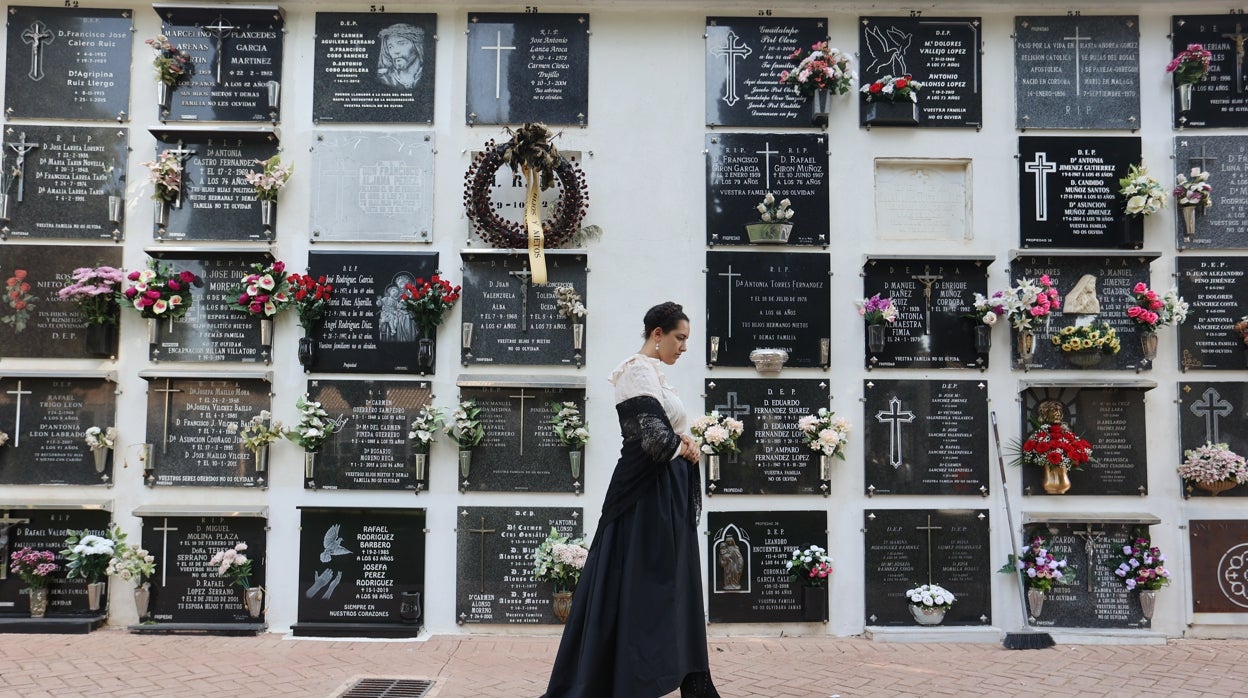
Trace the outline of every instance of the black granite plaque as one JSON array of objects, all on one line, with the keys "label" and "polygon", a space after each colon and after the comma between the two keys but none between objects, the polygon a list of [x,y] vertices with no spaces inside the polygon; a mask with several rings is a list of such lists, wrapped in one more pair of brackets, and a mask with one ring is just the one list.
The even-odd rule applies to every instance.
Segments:
[{"label": "black granite plaque", "polygon": [[[717,411],[721,414],[744,422],[745,430],[737,442],[740,453],[721,456],[721,479],[706,483],[708,494],[828,494],[828,486],[820,477],[819,454],[807,447],[797,426],[798,420],[828,406],[830,396],[827,382],[819,379],[788,380],[770,379],[721,379],[705,381],[705,412]],[[834,467],[839,467],[840,461],[836,459]]]},{"label": "black granite plaque", "polygon": [[870,626],[903,626],[916,624],[909,610],[908,590],[924,584],[938,584],[954,594],[956,601],[944,618],[943,625],[967,626],[992,624],[991,575],[999,566],[991,557],[988,510],[929,509],[885,510],[867,510],[864,516],[865,578],[870,580],[865,589],[865,623]]},{"label": "black granite plaque", "polygon": [[271,359],[272,348],[261,344],[260,320],[249,314],[234,310],[227,303],[238,298],[234,290],[244,277],[254,272],[252,265],[259,263],[268,264],[272,261],[269,253],[213,253],[199,252],[196,259],[174,259],[165,257],[162,262],[179,271],[192,271],[202,282],[202,287],[194,288],[192,305],[183,318],[175,320],[157,321],[157,343],[149,345],[150,360],[169,362],[215,362],[268,363]]},{"label": "black granite plaque", "polygon": [[[1144,252],[1134,255],[1097,255],[1075,256],[1024,255],[1012,260],[1010,267],[1012,285],[1022,278],[1034,280],[1047,273],[1063,301],[1061,310],[1047,316],[1047,321],[1033,323],[1036,334],[1036,352],[1028,364],[1028,368],[1077,369],[1064,355],[1059,346],[1053,345],[1050,338],[1064,327],[1089,321],[1109,323],[1120,339],[1120,351],[1116,354],[1103,356],[1100,364],[1088,370],[1126,370],[1151,369],[1153,364],[1144,360],[1137,323],[1126,315],[1126,308],[1134,301],[1130,294],[1137,282],[1149,283],[1151,278],[1150,263],[1158,254]],[[1072,312],[1077,309],[1094,309],[1074,301],[1073,294],[1083,299],[1085,293],[1074,293],[1081,283],[1087,288],[1094,284],[1099,314]],[[1017,340],[1011,337],[1015,367],[1021,366],[1017,351]],[[1163,341],[1172,327],[1160,330]]]},{"label": "black granite plaque", "polygon": [[558,287],[571,286],[580,294],[589,311],[587,318],[580,318],[582,338],[593,311],[587,293],[587,257],[582,251],[549,251],[545,252],[548,280],[546,285],[531,284],[527,253],[506,251],[463,252],[464,268],[461,337],[461,358],[464,365],[494,364],[499,365],[580,365],[584,359],[584,342],[577,348],[573,326],[569,320],[559,316],[555,292]]},{"label": "black granite plaque", "polygon": [[[77,305],[60,299],[57,294],[60,289],[73,283],[71,276],[75,268],[105,265],[120,268],[123,250],[116,247],[59,246],[45,245],[6,245],[0,267],[0,280],[16,279],[16,288],[21,297],[12,304],[0,304],[0,356],[36,358],[101,358],[88,351],[85,342],[86,322]],[[116,334],[114,330],[111,352],[116,355]],[[26,304],[21,310],[15,306],[18,300]],[[30,287],[22,292],[23,282]]]},{"label": "black granite plaque", "polygon": [[1195,230],[1189,235],[1181,208],[1171,199],[1176,229],[1176,244],[1179,249],[1248,249],[1248,198],[1241,194],[1248,189],[1248,137],[1235,135],[1227,136],[1199,136],[1181,135],[1174,138],[1175,172],[1189,177],[1193,168],[1208,171],[1213,188],[1211,208],[1196,207]]},{"label": "black granite plaque", "polygon": [[1064,15],[1060,16],[1015,16],[1015,35],[1014,66],[1017,83],[1015,89],[1016,127],[1020,129],[1136,129],[1140,128],[1139,83],[1139,18],[1135,16]]},{"label": "black granite plaque", "polygon": [[1188,522],[1189,532],[1192,608],[1195,613],[1243,613],[1248,607],[1248,588],[1243,583],[1243,569],[1248,559],[1248,520],[1199,520],[1193,519]]},{"label": "black granite plaque", "polygon": [[[786,565],[795,549],[804,550],[813,544],[828,549],[827,511],[733,511],[735,512],[707,512],[707,529],[711,533],[707,551],[708,618],[710,622],[803,622],[802,589],[791,581]],[[742,567],[739,575],[734,571],[737,566]]]},{"label": "black granite plaque", "polygon": [[202,7],[158,4],[153,6],[162,21],[161,31],[175,46],[190,55],[192,66],[187,77],[174,88],[166,121],[277,121],[280,110],[280,82],[282,74],[284,23],[283,11],[277,6],[222,7]]},{"label": "black granite plaque", "polygon": [[[1178,408],[1180,438],[1177,463],[1181,464],[1185,458],[1185,451],[1197,448],[1207,443],[1226,443],[1233,452],[1240,454],[1248,453],[1248,387],[1242,382],[1199,382],[1183,381],[1178,384],[1179,390]],[[1241,485],[1218,494],[1218,496],[1248,496],[1248,487]],[[1184,492],[1188,495],[1210,496],[1209,492],[1196,487],[1188,487],[1185,482]]]},{"label": "black granite plaque", "polygon": [[[1092,461],[1068,473],[1072,486],[1065,496],[1092,495],[1123,495],[1140,496],[1148,493],[1145,393],[1150,388],[1132,386],[1106,387],[1051,386],[1026,388],[1022,393],[1023,403],[1020,424],[1021,440],[1025,440],[1036,427],[1030,420],[1039,418],[1041,405],[1054,400],[1062,408],[1063,422],[1077,435],[1087,440],[1092,448]],[[1042,467],[1022,466],[1023,493],[1030,495],[1044,495]]]},{"label": "black granite plaque", "polygon": [[115,453],[109,453],[102,469],[97,471],[93,454],[85,442],[85,430],[93,426],[104,428],[116,425],[116,384],[103,378],[33,377],[0,377],[0,427],[9,437],[8,443],[0,449],[0,482],[7,484],[51,484],[96,485],[109,483],[113,476]]},{"label": "black granite plaque", "polygon": [[867,494],[986,494],[990,485],[989,470],[991,459],[988,437],[987,383],[979,380],[873,380],[864,381],[863,439],[865,472],[864,485]]},{"label": "black granite plaque", "polygon": [[1177,86],[1171,86],[1174,121],[1175,128],[1220,128],[1248,126],[1248,64],[1244,59],[1242,50],[1248,37],[1248,20],[1238,14],[1218,15],[1171,15],[1171,55],[1176,56],[1191,44],[1200,44],[1212,53],[1210,70],[1206,77],[1193,87],[1190,110],[1182,112]]},{"label": "black granite plaque", "polygon": [[[1143,243],[1143,216],[1128,217],[1125,213],[1125,199],[1119,192],[1119,179],[1126,176],[1130,165],[1141,162],[1141,139],[1137,137],[1044,137],[1020,136],[1018,158],[1020,222],[1020,243],[1021,247],[1139,249]],[[1166,174],[1154,170],[1153,175],[1161,181]]]},{"label": "black granite plaque", "polygon": [[778,200],[789,199],[794,213],[788,245],[827,245],[829,240],[829,212],[828,147],[824,134],[787,134],[723,133],[706,135],[707,244],[750,244],[747,225],[761,222],[758,207],[768,192]]},{"label": "black granite plaque", "polygon": [[[583,415],[585,410],[585,392],[583,388],[528,387],[514,383],[495,387],[463,387],[460,391],[460,400],[476,400],[485,433],[483,441],[473,449],[468,473],[460,463],[459,479],[461,491],[556,492],[581,492],[591,464],[582,463],[582,472],[574,475],[567,447],[556,436],[550,423],[552,402],[575,402]],[[594,474],[605,478],[605,471]],[[588,425],[592,435],[594,425]]]},{"label": "black granite plaque", "polygon": [[536,121],[551,125],[587,125],[590,15],[577,13],[470,13],[467,34],[466,122],[470,125],[517,124]]},{"label": "black granite plaque", "polygon": [[125,220],[125,181],[128,129],[121,127],[47,126],[25,124],[6,128],[4,135],[4,165],[21,173],[7,191],[11,219],[5,223],[7,235],[16,238],[47,238],[85,240],[120,240]]},{"label": "black granite plaque", "polygon": [[777,17],[707,17],[705,36],[705,105],[707,126],[809,127],[812,107],[806,99],[779,82],[781,73],[794,67],[788,58],[796,48],[807,48],[828,37],[827,21],[821,18]]},{"label": "black granite plaque", "polygon": [[[182,198],[169,208],[168,226],[163,230],[153,222],[154,237],[160,240],[188,240],[273,241],[280,210],[280,200],[275,212],[273,225],[267,228],[262,223],[260,202],[256,199],[255,188],[245,180],[246,173],[262,171],[263,165],[256,162],[266,160],[277,153],[277,139],[273,133],[255,132],[201,132],[162,130],[153,132],[158,142],[153,159],[161,152],[167,150],[178,153],[184,163]],[[151,206],[158,206],[160,202],[152,201]]]},{"label": "black granite plaque", "polygon": [[[419,279],[428,279],[438,271],[438,252],[326,252],[314,251],[309,253],[309,275],[316,277],[325,276],[333,288],[333,295],[316,339],[317,347],[312,371],[386,373],[416,371],[418,329],[400,300],[405,285]],[[446,327],[454,328],[452,310],[444,319],[443,338],[447,333]]]},{"label": "black granite plaque", "polygon": [[972,319],[974,294],[987,295],[987,269],[991,259],[869,259],[864,268],[864,299],[878,294],[883,298],[890,298],[898,308],[898,320],[886,325],[884,350],[875,354],[864,344],[867,367],[916,368],[985,368],[989,362],[988,354],[978,352],[975,345],[975,327],[980,323],[977,317]]},{"label": "black granite plaque", "polygon": [[149,382],[147,396],[146,442],[151,445],[151,461],[145,464],[150,473],[149,484],[180,486],[252,487],[266,484],[268,472],[257,473],[251,452],[244,447],[238,435],[228,432],[228,425],[246,423],[263,410],[271,410],[270,383],[260,378],[221,379],[147,376]]},{"label": "black granite plaque", "polygon": [[[316,487],[324,489],[409,490],[428,489],[431,456],[423,476],[418,479],[411,442],[407,437],[410,425],[422,406],[431,403],[431,384],[427,381],[309,380],[308,388],[311,400],[319,402],[336,419],[340,414],[348,417],[341,434],[332,439],[318,452],[315,475]],[[439,435],[438,441],[450,441],[447,437]]]},{"label": "black granite plaque", "polygon": [[130,10],[66,7],[8,7],[5,95],[5,112],[9,118],[40,118],[126,121],[129,117],[130,74],[133,23]]},{"label": "black granite plaque", "polygon": [[[887,76],[911,75],[923,86],[918,93],[919,125],[933,127],[982,127],[981,58],[981,22],[979,17],[881,17],[860,17],[859,28],[859,84],[865,85]],[[866,124],[867,115],[872,105],[860,98],[860,124]]]},{"label": "black granite plaque", "polygon": [[1024,540],[1028,542],[1036,535],[1044,536],[1049,551],[1057,558],[1067,560],[1066,584],[1056,585],[1046,594],[1042,614],[1032,623],[1040,627],[1085,628],[1146,628],[1150,625],[1142,616],[1138,594],[1128,591],[1122,579],[1114,574],[1115,565],[1109,565],[1121,556],[1122,546],[1134,536],[1135,525],[1121,524],[1051,523],[1044,525],[1027,527]]},{"label": "black granite plaque", "polygon": [[[293,630],[300,635],[304,624],[349,624],[365,626],[404,624],[411,626],[413,636],[424,620],[426,514],[424,509],[300,507],[299,582],[298,623]],[[413,606],[403,614],[404,602]]]},{"label": "black granite plaque", "polygon": [[412,13],[318,13],[316,17],[316,39],[313,90],[313,118],[315,122],[377,123],[432,123],[436,66],[437,15]]},{"label": "black granite plaque", "polygon": [[554,527],[561,535],[576,539],[583,536],[581,508],[525,507],[460,507],[456,522],[456,619],[458,624],[553,624],[557,621],[551,609],[553,585],[533,579],[533,554]]},{"label": "black granite plaque", "polygon": [[784,367],[826,367],[830,364],[831,341],[829,280],[831,275],[830,258],[825,254],[772,252],[740,252],[708,251],[706,255],[707,339],[707,365],[752,366],[748,355],[759,348],[783,349],[790,355]]},{"label": "black granite plaque", "polygon": [[142,546],[154,555],[158,566],[151,582],[150,612],[152,621],[159,623],[256,623],[261,621],[250,617],[244,606],[242,589],[218,574],[218,568],[208,563],[218,551],[233,548],[239,542],[248,544],[244,553],[252,562],[252,574],[248,582],[254,586],[267,586],[266,573],[266,519],[258,516],[143,516]]},{"label": "black granite plaque", "polygon": [[34,550],[54,552],[59,569],[53,573],[49,591],[48,617],[103,615],[104,610],[90,611],[87,598],[86,580],[81,578],[66,579],[65,558],[59,555],[71,531],[86,531],[98,535],[104,535],[111,519],[111,513],[101,507],[85,508],[48,509],[10,508],[0,501],[0,534],[7,528],[8,546],[0,546],[0,551],[5,561],[6,575],[0,579],[0,617],[30,617],[25,583],[15,574],[8,572],[10,553],[28,547]]},{"label": "black granite plaque", "polygon": [[1232,328],[1248,311],[1248,284],[1243,283],[1248,272],[1248,258],[1236,257],[1182,256],[1175,259],[1179,293],[1190,305],[1187,321],[1177,328],[1180,353],[1180,366],[1183,370],[1194,369],[1241,370],[1248,366],[1248,347]]}]

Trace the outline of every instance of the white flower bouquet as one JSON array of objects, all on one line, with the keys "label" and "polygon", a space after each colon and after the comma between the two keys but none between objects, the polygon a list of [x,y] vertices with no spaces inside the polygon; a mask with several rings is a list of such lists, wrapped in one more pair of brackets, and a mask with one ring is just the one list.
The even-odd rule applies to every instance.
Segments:
[{"label": "white flower bouquet", "polygon": [[740,452],[735,442],[744,432],[744,423],[738,420],[721,415],[715,410],[706,415],[695,419],[691,427],[691,432],[698,442],[701,453],[712,455]]},{"label": "white flower bouquet", "polygon": [[851,428],[849,421],[843,418],[834,417],[834,413],[825,408],[819,408],[814,415],[807,415],[799,419],[797,426],[807,447],[826,456],[836,456],[845,461],[844,451]]},{"label": "white flower bouquet", "polygon": [[97,451],[103,449],[114,449],[118,435],[116,428],[111,426],[104,429],[93,425],[84,431],[84,440],[88,446],[93,451]]},{"label": "white flower bouquet", "polygon": [[1119,180],[1120,188],[1119,193],[1126,198],[1125,212],[1130,216],[1140,215],[1147,216],[1157,212],[1165,206],[1166,194],[1160,182],[1150,175],[1145,166],[1132,164],[1129,168],[1128,174]]},{"label": "white flower bouquet", "polygon": [[906,596],[912,605],[928,608],[940,609],[948,611],[956,601],[956,597],[951,592],[936,584],[925,584],[907,591]]},{"label": "white flower bouquet", "polygon": [[444,411],[440,408],[425,404],[420,410],[410,427],[408,437],[414,447],[423,452],[427,452],[430,446],[435,440],[437,430],[444,426]]}]

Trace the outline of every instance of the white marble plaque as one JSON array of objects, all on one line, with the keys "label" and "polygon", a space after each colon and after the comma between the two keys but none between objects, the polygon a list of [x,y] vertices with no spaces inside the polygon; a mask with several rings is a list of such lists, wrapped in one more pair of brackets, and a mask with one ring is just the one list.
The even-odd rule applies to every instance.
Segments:
[{"label": "white marble plaque", "polygon": [[892,159],[876,158],[875,166],[876,237],[881,240],[933,240],[962,241],[972,239],[971,216],[971,161],[967,159]]},{"label": "white marble plaque", "polygon": [[317,133],[313,151],[312,208],[311,225],[313,242],[334,241],[432,242],[433,238],[434,132],[421,130],[398,133],[334,130]]}]

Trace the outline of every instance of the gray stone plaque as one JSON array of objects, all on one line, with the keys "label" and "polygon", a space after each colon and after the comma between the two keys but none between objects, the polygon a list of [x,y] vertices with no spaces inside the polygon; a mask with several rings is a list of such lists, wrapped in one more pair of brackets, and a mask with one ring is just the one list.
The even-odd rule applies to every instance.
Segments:
[{"label": "gray stone plaque", "polygon": [[485,439],[471,451],[471,463],[467,469],[460,463],[459,479],[461,491],[558,492],[578,492],[582,490],[588,464],[582,462],[577,473],[573,472],[568,449],[555,435],[550,424],[552,402],[575,402],[584,415],[585,391],[583,387],[543,387],[495,381],[495,387],[461,387],[460,400],[475,400],[480,410],[485,432]]},{"label": "gray stone plaque", "polygon": [[1190,305],[1187,321],[1177,327],[1180,353],[1180,366],[1183,370],[1196,369],[1229,370],[1242,371],[1248,362],[1248,346],[1232,328],[1248,311],[1248,285],[1244,282],[1248,274],[1248,258],[1236,256],[1182,256],[1175,259],[1179,293]]},{"label": "gray stone plaque", "polygon": [[[423,477],[417,476],[408,428],[421,407],[431,402],[431,383],[425,381],[324,380],[309,380],[308,387],[311,399],[318,402],[335,418],[340,414],[348,418],[340,435],[328,442],[318,453],[316,461],[315,484],[318,489],[419,490],[428,488],[431,457],[427,460]],[[437,440],[446,443],[450,439],[439,432]]]},{"label": "gray stone plaque", "polygon": [[391,131],[318,131],[312,151],[312,200],[311,225],[313,242],[339,241],[431,242],[433,238],[434,153],[435,144],[433,131]]},{"label": "gray stone plaque", "polygon": [[536,121],[552,125],[561,124],[585,126],[588,118],[590,16],[584,13],[470,13],[467,35],[466,123],[471,124],[519,124]]},{"label": "gray stone plaque", "polygon": [[[774,17],[713,17],[706,17],[705,38],[705,118],[708,126],[810,127],[811,107],[808,100],[796,94],[792,88],[779,82],[780,73],[793,67],[788,57],[796,48],[806,48],[827,38],[828,31],[826,18]],[[843,98],[833,97],[838,102]]]},{"label": "gray stone plaque", "polygon": [[[121,268],[122,250],[117,246],[11,245],[5,246],[0,268],[0,282],[14,279],[19,298],[0,303],[0,356],[34,358],[108,358],[93,354],[87,346],[87,326],[80,310],[73,302],[60,299],[57,294],[60,289],[72,283],[71,274],[75,268],[105,265]],[[112,341],[108,348],[112,355],[116,354],[116,325],[110,326]],[[17,307],[19,301],[26,305]]]},{"label": "gray stone plaque", "polygon": [[1196,208],[1195,230],[1189,235],[1181,208],[1172,199],[1169,203],[1173,210],[1176,228],[1176,244],[1179,250],[1187,248],[1210,249],[1248,249],[1248,197],[1244,194],[1248,189],[1248,136],[1238,135],[1214,136],[1181,135],[1174,138],[1175,174],[1190,175],[1192,168],[1199,168],[1210,173],[1209,183],[1213,187],[1211,208]]},{"label": "gray stone plaque", "polygon": [[148,375],[146,432],[146,442],[151,445],[150,458],[144,465],[148,485],[240,487],[264,486],[268,478],[268,472],[257,472],[252,455],[243,445],[237,434],[228,432],[229,425],[248,422],[263,410],[272,410],[270,381],[260,378],[194,378]]},{"label": "gray stone plaque", "polygon": [[94,458],[84,439],[85,429],[94,426],[105,428],[116,424],[116,384],[104,378],[66,377],[26,377],[0,376],[0,427],[9,437],[8,443],[0,448],[0,483],[29,485],[38,484],[100,485],[111,482],[116,453],[108,453],[102,467],[97,470]]}]

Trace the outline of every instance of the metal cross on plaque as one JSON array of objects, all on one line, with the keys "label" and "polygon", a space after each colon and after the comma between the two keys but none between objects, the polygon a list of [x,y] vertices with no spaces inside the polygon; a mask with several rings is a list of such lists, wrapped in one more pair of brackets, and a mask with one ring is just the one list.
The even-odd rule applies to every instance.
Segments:
[{"label": "metal cross on plaque", "polygon": [[520,413],[519,434],[519,451],[518,455],[523,455],[523,451],[525,436],[524,426],[525,406],[526,399],[534,399],[536,395],[525,395],[525,389],[521,388],[518,395],[509,395],[508,397],[512,399],[518,399],[520,402],[519,415]]},{"label": "metal cross on plaque", "polygon": [[779,151],[771,149],[769,142],[765,142],[764,149],[760,151],[755,151],[755,154],[764,155],[765,161],[764,169],[765,183],[764,191],[771,192],[770,177],[770,156],[774,154],[779,155]]},{"label": "metal cross on plaque", "polygon": [[229,23],[220,14],[214,24],[200,27],[204,33],[215,39],[215,79],[218,86],[222,84],[222,69],[224,45],[224,38],[231,35],[234,31],[240,28]]},{"label": "metal cross on plaque", "polygon": [[162,548],[162,555],[159,562],[159,566],[161,570],[161,587],[166,586],[167,578],[167,571],[169,567],[168,544],[168,535],[170,531],[177,531],[180,529],[169,526],[168,517],[163,519],[163,527],[154,527],[152,530],[162,533],[163,537]]},{"label": "metal cross on plaque", "polygon": [[1229,416],[1233,411],[1233,405],[1222,398],[1219,392],[1215,388],[1209,387],[1202,395],[1202,400],[1195,401],[1189,408],[1194,415],[1205,418],[1205,441],[1209,443],[1220,443],[1219,417]]},{"label": "metal cross on plaque", "polygon": [[932,525],[931,514],[927,514],[927,526],[915,526],[916,530],[926,531],[927,537],[927,548],[926,552],[927,564],[927,584],[932,584],[933,575],[932,572],[932,560],[933,556],[932,531],[939,530],[943,530],[943,527]]},{"label": "metal cross on plaque", "polygon": [[1076,77],[1075,82],[1076,90],[1075,95],[1080,97],[1081,93],[1082,80],[1083,74],[1081,68],[1081,42],[1087,41],[1091,41],[1092,37],[1080,36],[1078,25],[1073,36],[1063,37],[1063,41],[1068,41],[1073,42],[1074,46],[1075,70]]},{"label": "metal cross on plaque", "polygon": [[21,203],[24,199],[24,182],[26,178],[25,165],[26,155],[31,151],[40,147],[40,143],[29,142],[26,138],[26,134],[24,131],[19,134],[19,140],[15,143],[9,143],[8,147],[15,152],[16,157],[14,166],[17,172],[16,180],[17,188],[17,202]]},{"label": "metal cross on plaque", "polygon": [[923,284],[924,288],[925,308],[925,334],[931,336],[931,312],[932,290],[934,284],[939,280],[943,279],[943,275],[934,275],[930,273],[930,266],[925,266],[924,274],[911,276],[913,279]]},{"label": "metal cross on plaque", "polygon": [[1035,188],[1035,221],[1047,221],[1048,217],[1047,198],[1047,176],[1058,171],[1057,163],[1047,162],[1047,152],[1036,152],[1034,160],[1025,164],[1025,171],[1036,175]]},{"label": "metal cross on plaque", "polygon": [[493,46],[482,46],[481,50],[493,50],[496,54],[496,64],[495,99],[501,99],[501,61],[502,51],[507,50],[516,50],[517,46],[506,46],[502,45],[501,36],[501,29],[496,34],[496,44]]},{"label": "metal cross on plaque", "polygon": [[175,389],[171,388],[171,379],[166,378],[165,388],[153,388],[153,392],[159,392],[164,393],[164,408],[162,414],[162,431],[161,454],[167,453],[168,433],[168,429],[170,418],[171,394],[174,393],[184,392],[180,389]]},{"label": "metal cross on plaque", "polygon": [[878,411],[875,417],[878,423],[890,423],[889,454],[889,462],[895,469],[901,466],[903,462],[902,453],[902,423],[912,423],[916,418],[915,412],[901,410],[901,399],[895,396],[890,398],[888,411]]},{"label": "metal cross on plaque", "polygon": [[520,283],[521,312],[520,317],[520,332],[528,332],[528,319],[529,315],[528,306],[529,292],[532,274],[527,268],[519,271],[509,271],[508,274],[518,279]]},{"label": "metal cross on plaque", "polygon": [[1244,35],[1241,23],[1236,23],[1234,33],[1223,34],[1222,38],[1230,39],[1236,45],[1236,68],[1235,72],[1236,90],[1237,93],[1243,93],[1244,89],[1244,70],[1245,48],[1245,40],[1248,40],[1248,35]]},{"label": "metal cross on plaque", "polygon": [[729,264],[726,272],[719,273],[718,276],[726,278],[728,283],[727,294],[727,338],[731,339],[733,330],[732,308],[733,286],[733,278],[742,276],[742,273],[733,273],[731,264]]},{"label": "metal cross on plaque", "polygon": [[[186,148],[183,141],[179,138],[175,148],[167,149],[167,152],[178,158],[179,164],[185,173],[185,163],[192,157],[198,154],[197,151],[191,150]],[[172,204],[173,208],[180,208],[183,200],[183,193],[185,189],[186,181],[185,176],[183,176],[174,201]]]},{"label": "metal cross on plaque", "polygon": [[55,36],[41,20],[36,20],[21,34],[22,42],[31,46],[30,67],[27,76],[34,81],[42,80],[44,76],[43,63],[44,58],[43,47],[53,42]]},{"label": "metal cross on plaque", "polygon": [[496,529],[485,529],[485,518],[482,514],[480,517],[480,525],[478,529],[464,529],[468,533],[475,533],[480,534],[480,551],[479,558],[480,580],[480,592],[485,593],[485,576],[484,572],[486,555],[485,535],[496,533]]},{"label": "metal cross on plaque", "polygon": [[715,56],[725,58],[726,64],[725,95],[721,98],[728,106],[733,106],[740,98],[737,94],[737,58],[744,59],[752,54],[752,49],[741,41],[734,31],[730,30],[724,44],[711,49],[711,53]]},{"label": "metal cross on plaque", "polygon": [[6,393],[15,396],[15,416],[13,442],[13,448],[18,448],[20,445],[20,437],[22,432],[21,423],[22,396],[34,394],[28,390],[22,391],[22,381],[18,379],[16,389],[7,391]]},{"label": "metal cross on plaque", "polygon": [[[1209,162],[1217,162],[1219,158],[1207,155],[1206,144],[1201,142],[1200,157],[1193,157],[1189,156],[1188,161],[1189,165],[1206,171],[1209,170]],[[1187,146],[1186,140],[1182,145]]]},{"label": "metal cross on plaque", "polygon": [[1098,533],[1093,531],[1092,523],[1088,522],[1085,531],[1073,531],[1073,535],[1084,538],[1085,542],[1085,551],[1087,558],[1087,573],[1086,590],[1090,592],[1094,591],[1094,572],[1095,568],[1094,564],[1095,544],[1099,541],[1105,540],[1106,535],[1103,531]]},{"label": "metal cross on plaque", "polygon": [[8,510],[4,510],[2,516],[0,516],[0,559],[5,564],[0,564],[0,580],[7,579],[7,575],[9,567],[9,544],[11,539],[10,532],[19,524],[28,524],[31,520],[24,518],[13,518]]}]

